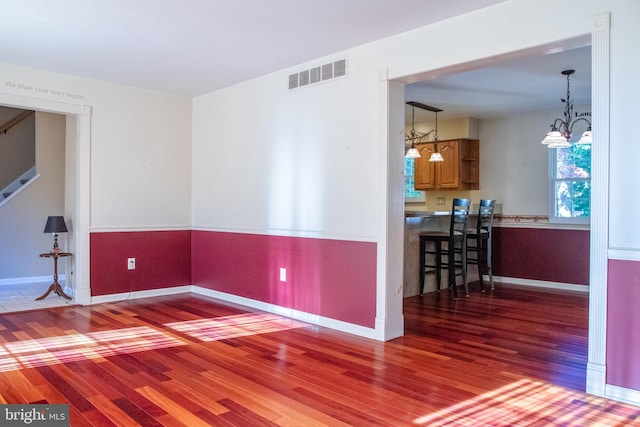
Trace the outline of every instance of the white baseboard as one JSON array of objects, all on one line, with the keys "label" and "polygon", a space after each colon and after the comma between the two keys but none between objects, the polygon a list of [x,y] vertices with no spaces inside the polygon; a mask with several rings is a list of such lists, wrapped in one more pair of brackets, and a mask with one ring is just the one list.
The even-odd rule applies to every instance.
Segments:
[{"label": "white baseboard", "polygon": [[[527,286],[538,287],[562,290],[566,290],[582,292],[589,292],[589,285],[575,284],[556,282],[544,281],[529,279],[516,278],[497,276],[493,276],[495,282],[500,283],[504,283]],[[484,276],[488,282],[488,276]]]},{"label": "white baseboard", "polygon": [[148,290],[105,295],[92,297],[90,299],[90,304],[94,304],[116,302],[132,299],[146,298],[160,296],[172,295],[176,294],[192,292],[192,286],[186,285],[187,286],[182,286],[167,288]]},{"label": "white baseboard", "polygon": [[605,397],[606,373],[606,365],[589,362],[587,363],[586,380],[586,393],[601,397]]},{"label": "white baseboard", "polygon": [[[21,284],[34,283],[49,282],[53,282],[53,275],[48,275],[44,276],[38,276],[26,277],[10,278],[0,279],[0,286],[6,285]],[[67,277],[63,274],[58,275],[59,282],[64,281]]]},{"label": "white baseboard", "polygon": [[176,287],[152,290],[138,291],[97,296],[90,298],[90,304],[95,304],[117,302],[133,299],[171,295],[190,292],[214,298],[231,303],[257,309],[262,311],[276,314],[319,326],[325,327],[347,333],[373,339],[380,339],[375,329],[365,327],[288,308],[226,293],[192,285]]},{"label": "white baseboard", "polygon": [[91,290],[88,288],[83,288],[85,289],[80,289],[75,292],[74,291],[75,302],[82,305],[87,305],[91,304]]},{"label": "white baseboard", "polygon": [[214,298],[267,312],[276,314],[316,325],[367,338],[378,339],[375,329],[364,327],[333,319],[300,311],[235,295],[209,289],[193,285],[192,292]]},{"label": "white baseboard", "polygon": [[634,390],[612,385],[605,385],[605,397],[633,405],[640,406],[640,391]]}]

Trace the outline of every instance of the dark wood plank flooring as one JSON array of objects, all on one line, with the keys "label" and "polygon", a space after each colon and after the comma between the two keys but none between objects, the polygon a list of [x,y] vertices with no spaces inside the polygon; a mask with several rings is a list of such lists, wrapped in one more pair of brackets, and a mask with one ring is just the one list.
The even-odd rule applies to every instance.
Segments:
[{"label": "dark wood plank flooring", "polygon": [[70,403],[72,426],[265,426],[276,425],[299,426],[392,426],[413,425],[436,426],[595,426],[640,425],[640,408],[584,394],[587,347],[587,294],[527,289],[502,284],[495,292],[452,300],[446,291],[405,299],[405,337],[382,343],[223,303],[201,296],[189,294],[83,307],[68,307],[0,315],[0,403]]}]

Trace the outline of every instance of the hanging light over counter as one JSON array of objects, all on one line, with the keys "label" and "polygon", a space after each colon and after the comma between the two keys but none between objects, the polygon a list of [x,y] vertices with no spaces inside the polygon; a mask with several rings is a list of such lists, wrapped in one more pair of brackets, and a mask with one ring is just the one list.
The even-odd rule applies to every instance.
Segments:
[{"label": "hanging light over counter", "polygon": [[[434,134],[434,150],[429,159],[430,162],[434,162],[443,161],[442,155],[438,152],[437,145],[438,138],[437,131],[437,113],[444,110],[414,101],[410,101],[406,103],[412,107],[412,124],[411,129],[405,136],[405,145],[410,143],[411,145],[405,156],[407,158],[417,158],[421,157],[419,151],[415,148],[415,144],[428,142],[430,134]],[[415,107],[434,112],[435,114],[435,129],[425,133],[416,132],[414,124],[415,114]]]},{"label": "hanging light over counter", "polygon": [[[411,129],[405,136],[405,145],[409,143],[411,144],[409,149],[404,156],[407,158],[420,158],[421,156],[414,144],[422,142],[426,139],[426,134],[417,132],[414,125],[415,117],[415,107],[416,106],[412,105],[412,116]],[[410,105],[410,103],[406,103]]]}]

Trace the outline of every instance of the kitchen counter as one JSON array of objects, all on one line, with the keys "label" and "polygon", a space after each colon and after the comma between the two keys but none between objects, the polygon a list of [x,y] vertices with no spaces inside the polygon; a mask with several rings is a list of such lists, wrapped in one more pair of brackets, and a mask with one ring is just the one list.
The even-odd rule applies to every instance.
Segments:
[{"label": "kitchen counter", "polygon": [[[403,297],[415,296],[419,294],[419,233],[423,231],[438,231],[449,232],[450,212],[406,211],[405,216],[404,253],[403,280]],[[425,277],[425,293],[436,291],[436,274],[427,274]],[[447,288],[447,273],[444,269],[442,273],[441,286],[443,290]],[[474,277],[477,273],[476,266],[470,265],[468,269],[469,277]],[[477,215],[471,214],[469,221],[469,227],[475,227]]]},{"label": "kitchen counter", "polygon": [[451,211],[405,211],[405,217],[437,217],[446,216],[450,215]]}]

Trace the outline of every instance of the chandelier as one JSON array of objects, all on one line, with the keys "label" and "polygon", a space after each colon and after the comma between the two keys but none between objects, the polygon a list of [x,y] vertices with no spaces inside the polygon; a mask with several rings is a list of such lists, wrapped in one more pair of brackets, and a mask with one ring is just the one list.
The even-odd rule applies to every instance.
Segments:
[{"label": "chandelier", "polygon": [[570,77],[576,70],[565,70],[561,73],[567,77],[567,90],[566,99],[561,98],[561,101],[565,104],[564,109],[564,119],[556,118],[551,126],[551,130],[541,142],[551,148],[566,148],[571,146],[568,139],[572,136],[573,127],[577,122],[584,121],[587,123],[587,129],[582,135],[577,144],[590,144],[592,140],[591,122],[587,119],[583,117],[578,118],[572,122],[573,110],[573,102],[570,98]]},{"label": "chandelier", "polygon": [[[411,130],[405,134],[405,145],[411,145],[405,156],[407,158],[417,158],[421,157],[419,151],[415,148],[415,144],[424,143],[428,141],[431,134],[434,134],[434,140],[435,142],[434,147],[435,151],[431,155],[429,162],[444,161],[440,153],[438,153],[437,146],[438,137],[437,132],[437,113],[442,111],[441,109],[414,101],[410,101],[406,103],[412,107],[412,121]],[[414,122],[415,116],[415,107],[431,111],[435,113],[435,129],[425,133],[422,133],[415,130]]]}]

